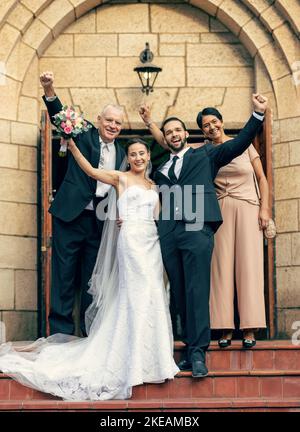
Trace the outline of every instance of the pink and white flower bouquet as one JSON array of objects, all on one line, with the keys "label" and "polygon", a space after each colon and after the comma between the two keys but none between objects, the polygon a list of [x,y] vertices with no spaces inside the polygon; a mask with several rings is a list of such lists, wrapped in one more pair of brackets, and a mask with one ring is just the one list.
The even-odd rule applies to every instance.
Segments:
[{"label": "pink and white flower bouquet", "polygon": [[88,131],[88,129],[92,127],[83,117],[82,114],[80,115],[76,112],[72,106],[64,105],[60,112],[53,116],[55,126],[56,126],[58,133],[61,137],[61,145],[59,153],[59,156],[63,157],[66,156],[67,148],[67,143],[64,141],[72,138],[76,138],[80,134]]}]

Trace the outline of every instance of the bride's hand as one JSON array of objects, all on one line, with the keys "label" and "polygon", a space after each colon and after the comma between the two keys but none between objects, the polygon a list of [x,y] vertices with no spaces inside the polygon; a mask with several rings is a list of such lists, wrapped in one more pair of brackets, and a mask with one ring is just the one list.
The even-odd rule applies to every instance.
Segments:
[{"label": "bride's hand", "polygon": [[123,220],[120,218],[119,217],[116,221],[117,225],[119,229],[122,227]]}]

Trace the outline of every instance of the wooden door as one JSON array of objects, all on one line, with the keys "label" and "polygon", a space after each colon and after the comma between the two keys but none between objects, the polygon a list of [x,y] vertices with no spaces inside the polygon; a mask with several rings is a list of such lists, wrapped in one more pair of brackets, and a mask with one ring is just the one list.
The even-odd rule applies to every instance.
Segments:
[{"label": "wooden door", "polygon": [[[40,230],[39,238],[40,242],[39,289],[39,325],[41,335],[49,335],[49,327],[48,318],[50,307],[51,262],[51,244],[52,222],[48,209],[52,199],[62,180],[66,169],[67,157],[60,161],[56,160],[59,146],[59,141],[56,136],[51,137],[51,124],[46,111],[42,113],[41,128],[39,188],[40,192],[39,207]],[[269,240],[265,242],[265,293],[268,331],[261,334],[263,338],[267,337],[272,338],[276,337],[275,318],[274,269],[274,240]],[[272,114],[269,109],[266,114],[264,125],[262,131],[257,137],[254,144],[260,153],[270,189],[270,208],[273,208],[273,188],[272,165]],[[138,135],[143,137],[149,142],[153,141],[149,135],[149,131],[134,130],[123,130],[121,136],[121,142],[125,144],[127,139]],[[198,146],[199,142],[203,141],[203,137],[198,130],[192,130],[190,134],[189,142],[194,146]],[[155,162],[156,167],[163,160],[165,156],[164,152],[157,151]],[[53,171],[53,157],[55,161],[56,166],[58,162],[61,166],[60,170]],[[232,135],[238,134],[237,130],[225,131]]]}]

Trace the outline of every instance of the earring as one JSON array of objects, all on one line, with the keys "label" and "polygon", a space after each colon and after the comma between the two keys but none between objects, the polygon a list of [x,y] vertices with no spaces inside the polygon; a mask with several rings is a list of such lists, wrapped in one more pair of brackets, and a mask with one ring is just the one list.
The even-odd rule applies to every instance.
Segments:
[{"label": "earring", "polygon": [[127,167],[127,171],[130,170],[130,164],[128,162]]}]

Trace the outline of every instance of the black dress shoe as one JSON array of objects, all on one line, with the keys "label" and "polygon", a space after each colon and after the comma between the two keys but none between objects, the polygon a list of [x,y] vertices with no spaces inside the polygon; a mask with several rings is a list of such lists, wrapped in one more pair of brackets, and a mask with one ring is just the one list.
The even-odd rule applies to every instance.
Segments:
[{"label": "black dress shoe", "polygon": [[243,347],[246,349],[250,349],[256,345],[256,340],[254,339],[250,339],[244,338],[242,342],[243,343]]},{"label": "black dress shoe", "polygon": [[225,348],[231,345],[231,339],[222,338],[218,340],[218,344],[220,348]]},{"label": "black dress shoe", "polygon": [[208,375],[208,370],[206,366],[204,361],[200,360],[194,360],[192,363],[192,376],[195,378],[200,378],[204,377]]},{"label": "black dress shoe", "polygon": [[191,362],[185,359],[183,360],[182,360],[177,364],[178,368],[182,371],[190,371],[192,370],[192,366]]}]

